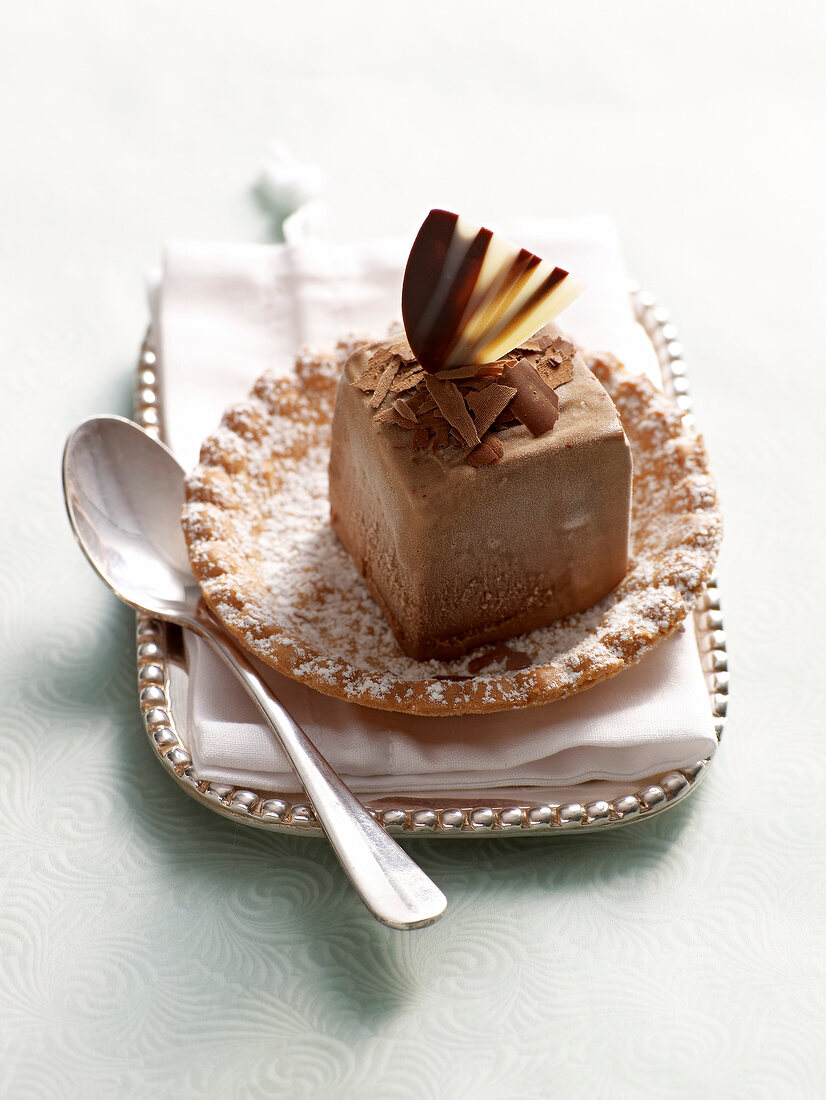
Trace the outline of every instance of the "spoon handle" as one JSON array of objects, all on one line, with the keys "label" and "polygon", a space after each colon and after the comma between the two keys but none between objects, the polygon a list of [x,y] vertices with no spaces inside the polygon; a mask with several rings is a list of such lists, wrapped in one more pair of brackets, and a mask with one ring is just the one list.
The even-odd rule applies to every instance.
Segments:
[{"label": "spoon handle", "polygon": [[218,625],[198,619],[187,619],[186,624],[206,639],[227,662],[260,708],[278,738],[313,805],[315,814],[353,885],[370,911],[380,921],[399,930],[426,926],[439,918],[446,908],[446,897],[370,814],[331,767],[304,732],[270,692],[236,644]]}]

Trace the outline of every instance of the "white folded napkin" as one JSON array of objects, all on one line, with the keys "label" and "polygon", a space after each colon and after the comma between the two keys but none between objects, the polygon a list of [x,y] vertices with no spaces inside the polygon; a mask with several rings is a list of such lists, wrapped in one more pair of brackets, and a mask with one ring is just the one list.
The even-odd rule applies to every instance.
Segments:
[{"label": "white folded napkin", "polygon": [[[636,667],[576,697],[542,707],[496,715],[422,719],[377,711],[334,700],[261,667],[278,696],[354,790],[367,793],[570,785],[597,780],[634,780],[684,766],[713,753],[716,743],[694,635],[689,627],[662,644]],[[331,346],[340,336],[357,331],[381,335],[400,315],[399,296],[404,263],[416,226],[407,238],[342,245],[294,236],[284,245],[173,243],[167,247],[159,286],[153,296],[153,317],[159,339],[167,441],[186,467],[196,464],[200,440],[216,426],[226,406],[244,397],[257,377],[267,369],[288,371],[300,345]],[[652,373],[650,350],[632,318],[622,258],[614,226],[603,217],[560,221],[529,220],[491,227],[585,279],[589,289],[561,318],[563,328],[588,350],[612,350],[629,365]],[[194,767],[202,779],[275,791],[295,789],[296,781],[273,735],[259,722],[258,711],[219,660],[198,639],[189,638],[189,736]]]}]

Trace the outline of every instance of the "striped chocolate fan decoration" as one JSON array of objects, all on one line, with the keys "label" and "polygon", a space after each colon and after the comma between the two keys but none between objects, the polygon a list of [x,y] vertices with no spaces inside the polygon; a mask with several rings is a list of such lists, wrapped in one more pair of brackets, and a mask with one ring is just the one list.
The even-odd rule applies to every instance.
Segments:
[{"label": "striped chocolate fan decoration", "polygon": [[451,212],[432,209],[419,230],[408,259],[402,289],[402,314],[409,345],[422,367],[432,373],[451,367],[491,363],[518,346],[560,313],[583,291],[584,285],[562,269]]}]

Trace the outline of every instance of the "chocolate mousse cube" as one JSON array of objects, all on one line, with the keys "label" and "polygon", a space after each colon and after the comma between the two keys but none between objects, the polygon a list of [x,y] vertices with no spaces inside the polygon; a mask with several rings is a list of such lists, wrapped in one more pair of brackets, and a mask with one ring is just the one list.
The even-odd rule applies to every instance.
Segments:
[{"label": "chocolate mousse cube", "polygon": [[[501,417],[477,444],[438,418],[434,397],[402,337],[384,344],[360,347],[349,358],[340,383],[333,422],[329,485],[332,527],[357,566],[405,653],[420,660],[454,658],[481,644],[506,639],[591,607],[620,582],[627,569],[632,466],[630,450],[613,402],[577,352],[568,362],[570,380],[555,389],[560,411],[552,429],[536,436],[522,423],[502,424]],[[465,404],[472,413],[486,402],[471,400]],[[472,381],[481,393],[485,380]]]}]

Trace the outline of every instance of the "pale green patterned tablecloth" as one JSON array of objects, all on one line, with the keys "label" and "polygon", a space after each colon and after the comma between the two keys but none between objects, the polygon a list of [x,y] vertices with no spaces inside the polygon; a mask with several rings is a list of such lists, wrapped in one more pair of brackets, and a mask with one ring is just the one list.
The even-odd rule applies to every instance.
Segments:
[{"label": "pale green patterned tablecloth", "polygon": [[[213,5],[36,1],[7,14],[0,44],[3,227],[0,233],[0,334],[4,383],[0,771],[0,1096],[361,1098],[816,1097],[826,1095],[824,882],[823,493],[823,200],[824,18],[817,4],[614,4],[440,5],[279,6],[251,0]],[[134,617],[101,587],[73,544],[60,497],[59,466],[64,436],[86,414],[130,411],[133,361],[146,319],[142,277],[170,236],[265,240],[268,227],[248,188],[270,137],[326,169],[334,237],[405,231],[433,204],[477,215],[609,213],[618,221],[632,272],[670,308],[685,343],[698,419],[705,431],[726,510],[727,534],[720,569],[734,690],[725,741],[706,781],[686,803],[644,824],[598,836],[415,843],[417,857],[450,898],[449,914],[433,928],[403,935],[375,924],[352,893],[325,844],[234,827],[183,796],[158,767],[143,733],[135,689]]]}]

